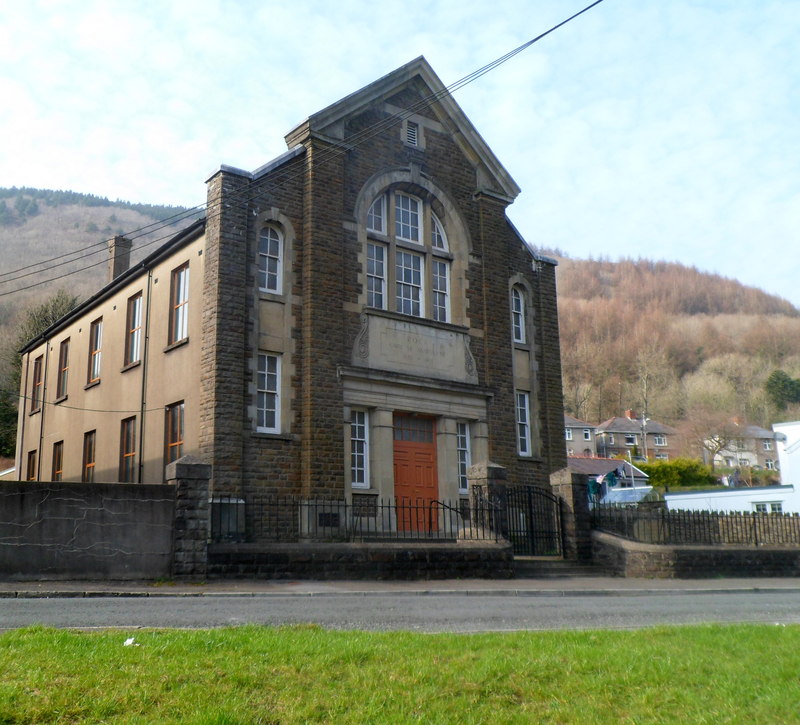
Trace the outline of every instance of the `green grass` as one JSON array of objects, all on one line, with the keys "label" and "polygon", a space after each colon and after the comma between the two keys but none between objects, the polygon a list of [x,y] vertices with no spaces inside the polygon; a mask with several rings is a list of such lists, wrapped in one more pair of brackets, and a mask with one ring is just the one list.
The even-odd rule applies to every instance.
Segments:
[{"label": "green grass", "polygon": [[[272,628],[255,627],[189,631],[153,630],[81,632],[33,627],[0,634],[0,723],[203,723],[226,725],[245,723],[780,723],[800,723],[800,627],[737,625],[659,628],[629,631],[539,632],[474,635],[342,632],[312,627]],[[122,645],[132,635],[138,646]]]}]

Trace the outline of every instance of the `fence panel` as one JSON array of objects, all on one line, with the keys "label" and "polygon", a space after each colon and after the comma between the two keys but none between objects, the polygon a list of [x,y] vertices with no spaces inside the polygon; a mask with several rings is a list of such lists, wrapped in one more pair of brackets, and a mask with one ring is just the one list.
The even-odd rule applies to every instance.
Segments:
[{"label": "fence panel", "polygon": [[384,500],[374,496],[354,495],[352,499],[323,497],[307,498],[291,496],[257,496],[245,498],[214,496],[211,501],[211,540],[215,542],[259,541],[294,542],[302,540],[324,541],[437,540],[500,540],[495,508],[491,502],[481,499],[452,502],[420,499]]},{"label": "fence panel", "polygon": [[647,510],[621,506],[605,505],[595,507],[592,511],[592,527],[641,543],[678,545],[683,544],[772,545],[800,545],[800,516],[796,514],[758,513],[725,513],[701,511],[670,511],[663,509]]}]

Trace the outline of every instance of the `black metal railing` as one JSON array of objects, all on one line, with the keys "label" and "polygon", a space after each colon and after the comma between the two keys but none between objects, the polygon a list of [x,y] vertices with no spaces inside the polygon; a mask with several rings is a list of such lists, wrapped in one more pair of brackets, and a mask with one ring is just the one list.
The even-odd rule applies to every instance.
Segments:
[{"label": "black metal railing", "polygon": [[384,500],[372,495],[354,494],[351,500],[330,497],[256,496],[245,498],[214,496],[210,503],[211,539],[215,542],[274,541],[290,542],[303,540],[320,541],[416,540],[425,541],[486,540],[497,541],[501,538],[496,524],[497,514],[495,505],[485,500],[447,502],[442,500],[408,499]]},{"label": "black metal railing", "polygon": [[611,533],[638,542],[654,544],[714,544],[745,545],[800,545],[800,516],[795,514],[759,513],[730,513],[669,510],[664,509],[646,510],[621,506],[598,506],[591,511],[593,528]]}]

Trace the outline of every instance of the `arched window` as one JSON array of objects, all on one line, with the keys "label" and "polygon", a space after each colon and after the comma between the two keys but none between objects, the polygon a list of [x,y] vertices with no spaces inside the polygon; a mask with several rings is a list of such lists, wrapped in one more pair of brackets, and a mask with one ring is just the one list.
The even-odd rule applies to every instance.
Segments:
[{"label": "arched window", "polygon": [[283,236],[277,228],[271,225],[267,225],[260,232],[258,246],[258,282],[260,290],[277,294],[282,294],[282,289],[284,243]]},{"label": "arched window", "polygon": [[519,286],[513,286],[511,292],[512,333],[514,342],[524,344],[527,340],[526,336],[525,301],[525,294]]},{"label": "arched window", "polygon": [[432,208],[430,201],[398,190],[390,190],[376,197],[367,212],[367,305],[417,317],[428,317],[440,322],[451,322],[451,267],[452,259],[443,223]]}]

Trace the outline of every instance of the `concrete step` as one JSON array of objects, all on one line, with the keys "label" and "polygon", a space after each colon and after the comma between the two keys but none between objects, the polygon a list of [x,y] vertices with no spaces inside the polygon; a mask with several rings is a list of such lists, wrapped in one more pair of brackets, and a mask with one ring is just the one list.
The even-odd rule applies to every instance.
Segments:
[{"label": "concrete step", "polygon": [[589,562],[568,561],[560,558],[550,557],[539,557],[517,556],[514,560],[514,570],[517,578],[556,578],[579,577],[605,577],[610,575],[604,569]]}]

